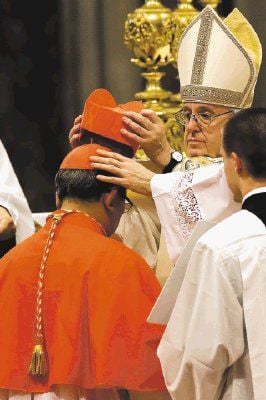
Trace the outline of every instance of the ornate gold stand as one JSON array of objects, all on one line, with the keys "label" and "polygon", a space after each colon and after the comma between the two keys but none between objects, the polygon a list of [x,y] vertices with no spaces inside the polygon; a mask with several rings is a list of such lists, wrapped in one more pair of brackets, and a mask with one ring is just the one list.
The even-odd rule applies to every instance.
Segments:
[{"label": "ornate gold stand", "polygon": [[172,92],[167,91],[162,88],[161,83],[161,78],[166,74],[163,72],[147,72],[140,75],[147,79],[146,87],[145,91],[139,92],[135,95],[136,99],[145,101],[145,107],[154,110],[159,116],[163,116],[165,114],[162,105],[161,101],[171,96]]},{"label": "ornate gold stand", "polygon": [[164,67],[172,61],[171,48],[171,44],[174,33],[174,27],[172,23],[171,10],[163,6],[159,0],[146,0],[144,5],[128,15],[125,25],[125,45],[134,52],[135,56],[131,61],[141,67],[147,69],[147,72],[140,74],[147,80],[145,90],[136,94],[136,98],[143,101],[146,107],[152,109],[160,115],[164,115],[164,110],[160,102],[170,96],[171,92],[165,91],[161,85],[161,79],[164,73],[157,70],[161,67]]},{"label": "ornate gold stand", "polygon": [[[160,0],[145,0],[145,4],[133,12],[128,14],[125,24],[125,45],[134,52],[135,57],[130,61],[142,68],[146,68],[146,72],[142,72],[140,75],[146,79],[146,86],[144,91],[136,93],[135,97],[144,102],[146,108],[154,110],[162,119],[165,122],[167,130],[166,134],[173,148],[182,150],[183,144],[182,129],[176,122],[173,115],[181,106],[181,102],[180,93],[174,93],[164,90],[161,84],[161,78],[166,74],[158,69],[172,63],[177,69],[177,51],[180,38],[187,25],[196,17],[199,12],[193,5],[191,0],[177,0],[177,8],[172,11],[168,8],[164,7]],[[210,5],[216,10],[221,0],[200,0],[203,6]],[[144,151],[139,150],[137,156],[141,159],[145,159]]]}]

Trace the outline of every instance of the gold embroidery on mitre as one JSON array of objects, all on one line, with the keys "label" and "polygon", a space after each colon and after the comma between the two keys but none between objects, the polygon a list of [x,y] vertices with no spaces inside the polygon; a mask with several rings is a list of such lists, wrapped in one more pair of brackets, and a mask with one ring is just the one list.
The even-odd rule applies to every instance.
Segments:
[{"label": "gold embroidery on mitre", "polygon": [[225,89],[201,86],[188,85],[181,88],[181,94],[183,101],[187,101],[213,104],[217,104],[222,105],[228,107],[241,108],[241,104],[243,97],[243,93],[239,92],[232,91]]},{"label": "gold embroidery on mitre", "polygon": [[203,81],[205,69],[206,61],[208,53],[208,49],[211,36],[212,25],[213,21],[213,14],[208,10],[204,15],[201,20],[199,32],[197,42],[196,52],[193,64],[191,83],[193,85],[201,85]]}]

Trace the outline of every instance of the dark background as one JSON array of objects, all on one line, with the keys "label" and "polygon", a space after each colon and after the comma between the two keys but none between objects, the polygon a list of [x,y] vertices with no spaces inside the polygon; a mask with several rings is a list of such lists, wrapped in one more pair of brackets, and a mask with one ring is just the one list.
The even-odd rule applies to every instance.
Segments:
[{"label": "dark background", "polygon": [[[96,0],[26,1],[0,0],[0,85],[1,89],[0,104],[0,137],[6,147],[15,170],[30,204],[32,211],[47,211],[54,208],[54,197],[53,180],[60,162],[68,150],[68,132],[75,116],[82,112],[83,103],[89,93],[97,87],[105,87],[110,90],[120,103],[134,98],[134,93],[142,88],[143,83],[139,75],[140,69],[130,63],[131,52],[125,48],[123,41],[124,23],[127,13],[142,5],[144,1]],[[164,87],[173,89],[175,72],[172,66],[168,66],[169,76],[164,79]],[[226,15],[233,9],[233,0],[224,0],[219,9],[221,15]],[[177,0],[166,0],[162,3],[173,10],[176,6]],[[262,95],[256,102],[263,106]],[[246,14],[252,23],[256,22],[256,18],[251,18]],[[245,8],[245,0],[239,1]]]}]

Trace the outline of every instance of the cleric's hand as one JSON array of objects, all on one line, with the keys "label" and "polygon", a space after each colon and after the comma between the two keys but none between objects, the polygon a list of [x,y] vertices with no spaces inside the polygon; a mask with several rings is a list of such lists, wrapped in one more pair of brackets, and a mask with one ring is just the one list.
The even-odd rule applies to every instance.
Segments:
[{"label": "cleric's hand", "polygon": [[119,154],[102,150],[97,150],[98,156],[91,156],[90,159],[92,162],[92,167],[98,170],[102,170],[116,176],[111,176],[97,175],[97,179],[103,182],[112,183],[116,185],[120,185],[137,193],[147,195],[151,195],[150,180],[155,174],[134,160],[123,156]]},{"label": "cleric's hand", "polygon": [[69,133],[69,141],[72,148],[78,147],[80,144],[80,126],[82,118],[82,115],[80,115],[76,117],[74,121],[74,124]]},{"label": "cleric's hand", "polygon": [[153,110],[143,109],[140,114],[135,112],[126,112],[125,115],[122,119],[128,129],[122,129],[121,133],[124,137],[133,141],[142,147],[148,157],[158,166],[162,169],[170,162],[171,154],[174,150],[171,147],[167,139],[165,127],[162,121]]},{"label": "cleric's hand", "polygon": [[12,218],[7,209],[1,206],[0,207],[0,241],[3,240],[5,240],[14,236],[16,231],[16,227]]}]

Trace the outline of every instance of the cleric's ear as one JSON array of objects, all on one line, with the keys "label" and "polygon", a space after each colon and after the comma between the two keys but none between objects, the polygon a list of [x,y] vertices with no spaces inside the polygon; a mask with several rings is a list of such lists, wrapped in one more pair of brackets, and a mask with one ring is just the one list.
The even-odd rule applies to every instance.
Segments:
[{"label": "cleric's ear", "polygon": [[240,157],[234,152],[231,153],[231,158],[233,162],[236,174],[239,176],[242,176],[245,172],[245,168],[243,163]]},{"label": "cleric's ear", "polygon": [[121,203],[121,198],[118,192],[118,189],[114,187],[109,192],[103,193],[101,197],[101,201],[107,211],[111,211],[112,212],[116,210],[117,208]]}]

